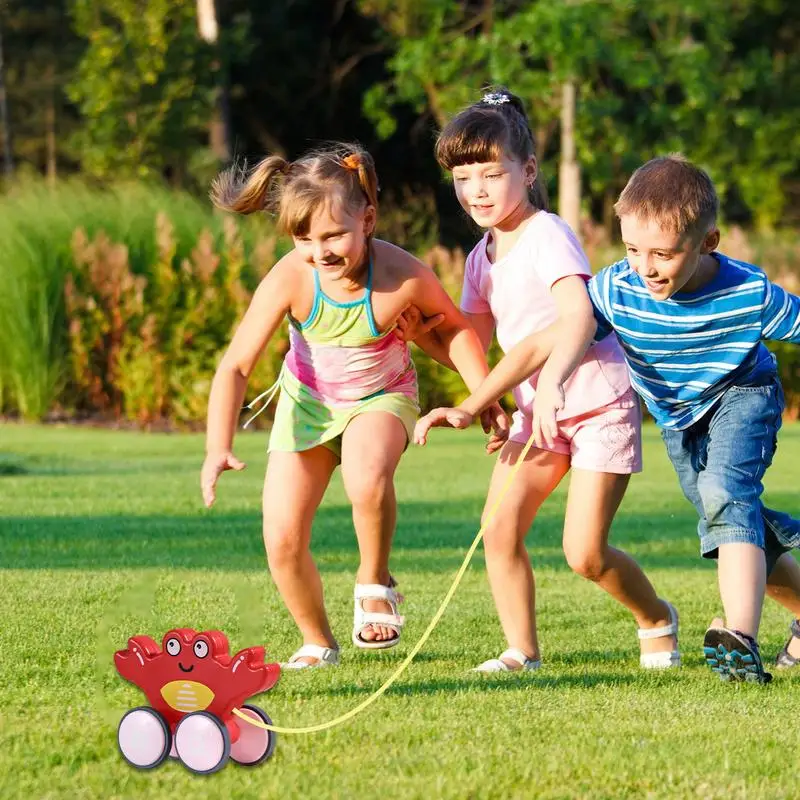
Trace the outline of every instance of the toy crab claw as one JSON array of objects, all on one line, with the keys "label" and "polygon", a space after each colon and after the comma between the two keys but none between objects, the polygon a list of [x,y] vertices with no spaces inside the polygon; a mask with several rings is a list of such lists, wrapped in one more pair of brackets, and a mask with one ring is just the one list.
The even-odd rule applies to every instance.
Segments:
[{"label": "toy crab claw", "polygon": [[144,769],[156,767],[169,755],[176,757],[192,772],[207,774],[222,768],[230,758],[241,764],[254,765],[265,761],[275,751],[276,733],[235,719],[234,708],[247,718],[269,725],[271,721],[263,710],[245,702],[250,696],[272,689],[281,674],[277,663],[264,663],[265,651],[261,646],[247,648],[230,657],[227,637],[220,631],[198,631],[180,627],[164,635],[161,649],[150,637],[138,636],[129,639],[127,649],[115,652],[114,660],[120,675],[142,689],[151,705],[137,707],[126,713],[118,728],[118,743],[123,757],[134,766]]}]

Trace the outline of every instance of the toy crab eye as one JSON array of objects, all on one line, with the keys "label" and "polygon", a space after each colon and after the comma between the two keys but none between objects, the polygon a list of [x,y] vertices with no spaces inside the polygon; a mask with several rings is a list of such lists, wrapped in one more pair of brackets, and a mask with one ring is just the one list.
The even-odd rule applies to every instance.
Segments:
[{"label": "toy crab eye", "polygon": [[181,646],[179,640],[176,638],[170,638],[166,644],[166,649],[168,653],[172,656],[177,656],[181,650]]},{"label": "toy crab eye", "polygon": [[203,658],[207,656],[209,651],[208,644],[202,640],[198,640],[194,645],[194,651],[195,655],[199,658]]}]

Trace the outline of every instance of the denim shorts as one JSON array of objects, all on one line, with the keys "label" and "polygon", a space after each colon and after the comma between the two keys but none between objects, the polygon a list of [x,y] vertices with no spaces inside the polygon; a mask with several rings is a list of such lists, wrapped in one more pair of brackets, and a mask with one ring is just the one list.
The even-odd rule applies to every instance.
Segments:
[{"label": "denim shorts", "polygon": [[784,405],[783,391],[776,375],[768,375],[757,385],[732,385],[709,412],[686,430],[661,430],[669,457],[678,475],[683,492],[695,507],[700,517],[698,530],[702,557],[717,558],[719,545],[739,542],[755,544],[765,550],[768,574],[781,554],[800,545],[800,521],[786,514],[766,508],[760,500],[763,489],[762,479],[773,458]]}]

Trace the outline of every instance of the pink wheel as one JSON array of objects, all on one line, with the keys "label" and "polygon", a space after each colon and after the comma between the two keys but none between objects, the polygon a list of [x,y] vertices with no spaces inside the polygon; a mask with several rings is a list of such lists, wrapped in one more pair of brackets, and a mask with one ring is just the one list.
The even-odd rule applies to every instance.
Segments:
[{"label": "pink wheel", "polygon": [[[276,744],[277,734],[272,731],[264,730],[236,717],[236,722],[241,732],[238,740],[231,745],[230,757],[239,764],[245,766],[255,766],[264,762],[273,754]],[[269,724],[273,723],[267,714],[257,706],[250,704],[245,704],[240,709],[243,713],[256,720]]]},{"label": "pink wheel", "polygon": [[171,737],[169,727],[161,715],[150,707],[137,707],[127,712],[120,722],[118,729],[118,745],[123,758],[132,766],[142,769],[151,769],[162,763],[170,751]]},{"label": "pink wheel", "polygon": [[180,722],[175,731],[175,747],[179,760],[190,770],[199,774],[210,774],[222,768],[228,761],[231,748],[230,737],[226,728],[218,718],[204,710],[187,714]]}]

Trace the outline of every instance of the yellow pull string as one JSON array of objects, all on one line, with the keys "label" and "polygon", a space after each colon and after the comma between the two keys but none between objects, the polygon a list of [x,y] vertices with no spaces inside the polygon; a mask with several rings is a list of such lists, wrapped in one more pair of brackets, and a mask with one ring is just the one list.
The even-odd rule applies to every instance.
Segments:
[{"label": "yellow pull string", "polygon": [[442,603],[419,640],[394,672],[374,693],[349,711],[329,721],[304,727],[282,727],[268,724],[247,715],[237,708],[233,708],[233,714],[248,723],[262,729],[278,733],[295,734],[305,734],[318,732],[335,727],[353,718],[366,709],[386,692],[405,670],[427,641],[446,610],[466,571],[474,554],[484,535],[486,529],[493,519],[534,441],[533,433],[529,438],[503,486],[485,521],[476,535]]}]

